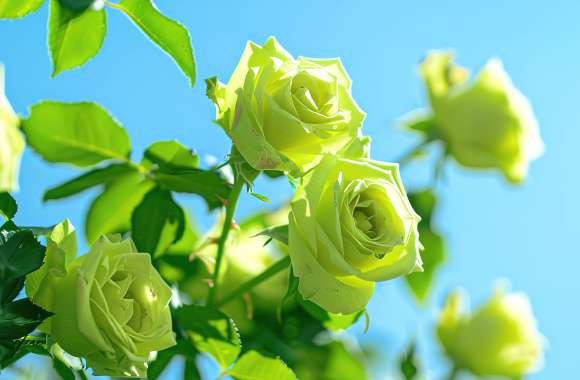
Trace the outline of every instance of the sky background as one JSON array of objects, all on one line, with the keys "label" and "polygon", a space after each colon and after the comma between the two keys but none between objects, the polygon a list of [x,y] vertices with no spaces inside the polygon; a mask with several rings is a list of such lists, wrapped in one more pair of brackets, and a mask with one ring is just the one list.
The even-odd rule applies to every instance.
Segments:
[{"label": "sky background", "polygon": [[[247,40],[263,43],[272,34],[291,54],[312,57],[340,57],[354,82],[353,95],[368,115],[363,131],[373,137],[373,158],[392,161],[416,143],[418,137],[395,128],[400,116],[427,104],[415,67],[430,49],[451,48],[456,52],[459,63],[478,71],[490,57],[500,57],[516,85],[532,100],[547,150],[543,157],[532,164],[527,183],[518,187],[509,186],[496,172],[469,172],[452,163],[446,166],[447,181],[439,186],[441,201],[436,217],[437,228],[447,237],[450,258],[438,277],[435,289],[426,307],[416,307],[401,280],[380,284],[370,304],[371,328],[365,336],[359,324],[350,329],[365,342],[379,344],[389,367],[412,337],[420,336],[420,354],[429,373],[436,377],[447,370],[432,336],[432,322],[447,293],[458,285],[468,290],[475,304],[487,299],[497,278],[509,278],[513,289],[529,294],[541,330],[549,342],[544,369],[530,379],[564,379],[579,368],[577,344],[580,339],[578,324],[580,284],[577,280],[580,261],[574,236],[578,236],[580,174],[578,170],[580,131],[580,77],[578,69],[580,58],[580,3],[574,1],[489,0],[484,2],[450,1],[411,1],[297,0],[290,2],[250,0],[239,3],[220,1],[156,0],[160,10],[189,28],[198,64],[198,82],[192,90],[178,67],[119,12],[109,9],[107,38],[99,55],[82,68],[50,78],[51,67],[46,44],[47,3],[37,13],[15,22],[0,21],[0,61],[5,65],[7,94],[17,113],[27,115],[28,107],[44,99],[67,101],[92,100],[104,106],[126,127],[132,139],[133,159],[140,160],[143,149],[154,141],[175,139],[205,155],[224,159],[230,144],[220,129],[211,123],[215,108],[205,96],[204,78],[215,75],[226,82],[235,67]],[[90,191],[71,200],[42,204],[43,190],[80,173],[72,167],[47,165],[28,149],[21,166],[18,225],[51,225],[67,217],[82,231],[84,214],[96,191]],[[404,169],[403,176],[407,189],[418,189],[429,183],[433,162],[428,160]],[[272,207],[292,196],[287,183],[261,180],[255,189],[273,199]],[[200,202],[190,196],[181,199],[203,226],[212,225]],[[256,200],[242,200],[239,217],[261,205]]]}]

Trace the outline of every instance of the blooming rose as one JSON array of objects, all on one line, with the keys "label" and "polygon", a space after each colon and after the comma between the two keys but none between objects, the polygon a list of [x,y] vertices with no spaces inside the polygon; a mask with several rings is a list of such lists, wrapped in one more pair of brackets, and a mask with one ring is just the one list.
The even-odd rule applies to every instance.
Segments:
[{"label": "blooming rose", "polygon": [[339,59],[314,59],[302,57],[295,59],[272,37],[262,46],[249,42],[236,69],[227,85],[219,84],[215,78],[208,79],[208,95],[217,106],[217,123],[224,129],[246,161],[255,169],[289,171],[296,173],[310,169],[318,163],[324,153],[336,153],[358,136],[365,115],[353,99],[351,93],[351,81]]},{"label": "blooming rose", "polygon": [[422,269],[417,228],[420,218],[411,207],[401,181],[397,164],[384,163],[362,158],[354,160],[327,155],[315,169],[304,177],[291,203],[291,211],[289,217],[289,249],[294,273],[299,279],[299,291],[304,298],[313,302],[330,312],[349,314],[363,309],[371,297],[375,282],[387,280]]},{"label": "blooming rose", "polygon": [[[169,305],[171,292],[151,263],[150,254],[137,253],[134,243],[130,239],[122,240],[118,234],[99,239],[87,254],[67,263],[63,255],[67,243],[55,242],[47,248],[47,256],[38,278],[32,277],[27,278],[27,293],[32,300],[55,314],[48,320],[47,331],[64,350],[73,355],[86,358],[87,365],[93,368],[94,375],[146,377],[147,365],[151,352],[165,349],[175,344]],[[66,236],[70,244],[70,234],[60,234]],[[68,225],[65,230],[71,231]]]},{"label": "blooming rose", "polygon": [[538,331],[531,307],[527,296],[522,293],[516,293],[506,294],[504,290],[498,289],[488,302],[473,313],[463,311],[463,300],[462,293],[457,291],[452,293],[440,315],[437,328],[438,337],[448,355],[459,369],[466,369],[479,376],[503,376],[513,378],[520,378],[541,366],[543,358],[543,343],[544,339]]},{"label": "blooming rose", "polygon": [[25,145],[23,137],[18,128],[19,124],[19,120],[12,108],[5,95],[4,88],[4,69],[0,64],[0,192],[10,192],[18,190],[18,174],[21,156]]},{"label": "blooming rose", "polygon": [[513,84],[499,60],[491,59],[473,81],[466,81],[468,75],[466,70],[453,64],[453,57],[449,52],[431,52],[419,68],[428,89],[433,115],[434,134],[445,142],[450,153],[461,165],[473,168],[495,168],[500,170],[510,182],[518,183],[524,180],[527,174],[529,162],[539,157],[543,152],[543,143],[540,137],[538,125],[529,101]]}]

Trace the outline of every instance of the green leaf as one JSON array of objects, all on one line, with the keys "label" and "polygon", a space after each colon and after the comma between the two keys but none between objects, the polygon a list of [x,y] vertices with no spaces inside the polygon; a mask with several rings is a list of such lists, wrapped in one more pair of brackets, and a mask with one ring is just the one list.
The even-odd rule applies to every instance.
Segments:
[{"label": "green leaf", "polygon": [[82,12],[78,12],[63,6],[59,0],[51,0],[50,5],[49,30],[48,41],[53,67],[52,77],[57,76],[60,72],[81,66],[96,55],[102,46],[106,32],[106,15],[104,9],[98,11],[88,8]]},{"label": "green leaf", "polygon": [[414,342],[412,342],[406,351],[401,358],[399,362],[399,367],[402,374],[405,380],[412,380],[416,378],[418,374],[418,366],[416,362],[416,346]]},{"label": "green leaf", "polygon": [[0,341],[0,368],[5,369],[29,353],[33,353],[39,355],[50,356],[50,355],[47,349],[47,344],[46,337],[36,337],[28,336],[21,340],[13,341],[8,340],[4,341]]},{"label": "green leaf", "polygon": [[434,130],[434,123],[433,116],[423,111],[414,111],[402,121],[402,127],[409,130],[430,135]]},{"label": "green leaf", "polygon": [[441,265],[445,262],[446,254],[446,248],[444,239],[431,228],[433,211],[436,205],[436,197],[430,189],[416,193],[409,194],[409,198],[415,210],[422,218],[419,227],[419,238],[423,248],[421,255],[423,262],[423,272],[418,272],[405,276],[405,280],[414,297],[421,303],[425,303],[427,299],[434,280],[435,273]]},{"label": "green leaf", "polygon": [[153,182],[146,180],[140,173],[133,173],[112,182],[107,185],[104,190],[92,203],[86,216],[85,228],[85,232],[87,240],[90,244],[94,243],[100,236],[110,233],[119,232],[125,232],[130,229],[131,217],[134,210],[141,202],[143,198],[155,185]]},{"label": "green leaf", "polygon": [[286,366],[279,358],[272,358],[265,356],[254,350],[250,350],[241,357],[234,365],[231,369],[225,372],[237,380],[263,380],[267,379],[286,380],[295,380],[297,379],[291,369]]},{"label": "green leaf", "polygon": [[365,310],[350,314],[334,314],[328,312],[312,302],[300,298],[299,302],[303,309],[307,311],[310,315],[321,322],[324,327],[333,331],[340,331],[346,329],[358,321],[359,319],[365,312]]},{"label": "green leaf", "polygon": [[32,107],[30,116],[23,121],[23,128],[30,146],[48,162],[67,163],[82,167],[91,166],[110,159],[126,161],[130,153],[130,141],[127,133],[111,115],[97,104],[88,102],[72,103],[65,103],[46,101]]},{"label": "green leaf", "polygon": [[0,214],[4,216],[8,220],[12,219],[15,215],[17,211],[18,207],[16,202],[12,196],[8,193],[0,193]]},{"label": "green leaf", "polygon": [[191,150],[176,141],[159,141],[148,147],[144,154],[146,159],[164,169],[196,169],[198,166],[199,160],[197,155]]},{"label": "green leaf", "polygon": [[43,4],[44,0],[0,0],[0,19],[13,19],[23,17],[35,11]]},{"label": "green leaf", "polygon": [[241,350],[241,344],[239,335],[236,327],[233,321],[226,315],[220,311],[203,306],[187,305],[176,310],[175,315],[180,327],[186,330],[194,345],[198,350],[209,354],[218,362],[222,369],[227,368],[238,356]]},{"label": "green leaf", "polygon": [[280,242],[286,245],[288,245],[288,225],[279,225],[281,226],[277,226],[266,229],[262,231],[258,234],[255,236],[267,236]]},{"label": "green leaf", "polygon": [[52,188],[46,191],[43,197],[44,201],[60,199],[82,192],[93,187],[108,183],[125,175],[134,171],[135,169],[126,164],[112,164],[106,167],[94,169],[82,175]]},{"label": "green leaf", "polygon": [[231,188],[220,175],[212,171],[207,171],[199,169],[190,169],[162,170],[161,168],[152,172],[153,179],[164,188],[171,191],[196,194],[202,196],[206,202],[210,210],[220,207],[224,204],[224,200],[228,199]]},{"label": "green leaf", "polygon": [[22,231],[15,231],[7,233],[5,242],[0,247],[0,303],[6,303],[14,299],[22,288],[25,275],[39,268],[43,263],[45,252],[45,248],[36,239],[34,235],[31,231],[24,230]]},{"label": "green leaf", "polygon": [[185,216],[183,210],[174,200],[170,192],[166,190],[156,187],[147,194],[133,212],[132,217],[132,237],[137,247],[140,252],[147,252],[155,256],[162,254],[174,243],[180,240],[184,233],[185,225]]},{"label": "green leaf", "polygon": [[184,26],[160,13],[151,0],[123,0],[114,7],[121,9],[148,37],[173,58],[182,70],[188,77],[190,81],[190,85],[194,87],[196,76],[196,65],[193,50],[190,39],[189,33]]},{"label": "green leaf", "polygon": [[0,339],[18,339],[29,334],[42,322],[52,314],[33,304],[29,299],[21,299],[5,305],[0,305]]},{"label": "green leaf", "polygon": [[73,370],[69,367],[62,361],[57,358],[53,358],[52,362],[53,368],[60,377],[63,380],[75,380],[76,378]]},{"label": "green leaf", "polygon": [[62,5],[71,10],[75,12],[79,12],[83,11],[89,7],[94,1],[95,0],[59,0],[61,4]]}]

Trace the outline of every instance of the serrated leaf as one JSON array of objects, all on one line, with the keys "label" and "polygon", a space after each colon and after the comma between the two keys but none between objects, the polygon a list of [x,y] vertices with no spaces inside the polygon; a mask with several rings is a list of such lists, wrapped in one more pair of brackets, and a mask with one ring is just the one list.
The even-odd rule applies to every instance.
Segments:
[{"label": "serrated leaf", "polygon": [[107,185],[104,190],[92,203],[86,216],[85,228],[85,232],[87,240],[90,244],[94,243],[100,236],[110,233],[119,232],[125,232],[130,229],[131,217],[135,208],[142,200],[146,193],[150,191],[155,185],[153,182],[146,180],[140,173],[133,173],[112,182]]},{"label": "serrated leaf", "polygon": [[266,229],[257,234],[256,236],[267,236],[276,240],[286,245],[288,245],[288,225],[280,225],[282,226],[277,226]]},{"label": "serrated leaf", "polygon": [[278,358],[272,358],[265,356],[254,350],[250,350],[239,359],[230,370],[225,372],[237,380],[263,380],[267,379],[286,380],[296,380],[297,378],[291,369],[283,362]]},{"label": "serrated leaf", "polygon": [[417,301],[421,303],[425,303],[427,299],[434,280],[435,273],[440,266],[445,262],[446,254],[446,248],[444,238],[432,230],[432,215],[437,201],[434,193],[430,190],[426,190],[419,192],[409,194],[409,198],[415,210],[422,218],[418,228],[419,232],[419,238],[423,248],[421,255],[423,263],[423,272],[418,272],[405,276],[405,281]]},{"label": "serrated leaf", "polygon": [[23,121],[23,128],[30,146],[48,162],[61,163],[67,163],[82,167],[95,165],[105,160],[112,160],[127,161],[131,148],[128,134],[110,114],[97,104],[88,102],[72,103],[65,103],[46,101],[33,106],[29,117]]},{"label": "serrated leaf", "polygon": [[191,150],[176,141],[159,141],[149,146],[144,153],[144,157],[152,163],[157,165],[163,169],[195,169],[198,167],[199,159],[197,155]]},{"label": "serrated leaf", "polygon": [[185,225],[185,216],[183,210],[174,200],[170,192],[157,187],[145,195],[142,201],[134,210],[132,216],[132,237],[139,251],[149,253],[155,256],[162,254],[174,243],[180,240],[184,233]]},{"label": "serrated leaf", "polygon": [[29,334],[42,322],[52,314],[35,305],[29,300],[25,298],[4,305],[0,305],[0,339],[18,339]]},{"label": "serrated leaf", "polygon": [[123,0],[115,6],[122,10],[146,35],[162,49],[172,57],[189,79],[192,87],[194,86],[196,77],[196,65],[193,50],[190,39],[189,33],[185,27],[179,23],[167,17],[160,12],[151,0]]},{"label": "serrated leaf", "polygon": [[45,248],[36,239],[33,232],[26,230],[14,231],[4,235],[5,242],[0,247],[0,303],[6,303],[14,299],[22,288],[25,275],[39,268],[43,263],[45,252]]},{"label": "serrated leaf", "polygon": [[0,19],[13,19],[23,17],[35,11],[43,4],[44,0],[0,0]]},{"label": "serrated leaf", "polygon": [[126,164],[112,164],[106,167],[94,169],[78,177],[72,179],[66,182],[49,189],[45,193],[43,197],[44,201],[60,199],[74,195],[93,187],[108,183],[125,175],[135,171],[132,167]]},{"label": "serrated leaf", "polygon": [[53,67],[52,77],[57,76],[60,72],[81,66],[96,55],[102,46],[106,32],[106,15],[104,9],[99,10],[95,10],[88,8],[81,12],[76,11],[63,6],[59,0],[51,0],[50,4],[49,29],[48,41]]},{"label": "serrated leaf", "polygon": [[12,219],[15,215],[18,209],[17,203],[12,196],[8,193],[0,193],[0,215],[2,215],[8,220]]},{"label": "serrated leaf", "polygon": [[233,321],[226,315],[220,311],[205,306],[187,305],[176,310],[175,315],[178,321],[180,327],[186,330],[194,345],[200,351],[210,354],[217,362],[224,369],[231,365],[238,356],[241,350],[241,344],[239,335],[236,327]]},{"label": "serrated leaf", "polygon": [[167,190],[184,193],[191,193],[199,195],[203,197],[210,210],[223,206],[223,201],[229,198],[231,188],[220,175],[212,171],[207,171],[199,169],[188,169],[162,170],[161,168],[152,172],[153,179],[160,185]]}]

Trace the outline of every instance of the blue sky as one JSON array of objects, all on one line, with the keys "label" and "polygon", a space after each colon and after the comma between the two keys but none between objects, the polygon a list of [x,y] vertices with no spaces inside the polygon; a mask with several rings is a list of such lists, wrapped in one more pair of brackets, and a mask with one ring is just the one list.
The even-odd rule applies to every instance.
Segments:
[{"label": "blue sky", "polygon": [[[517,86],[529,97],[536,111],[547,153],[532,165],[528,181],[521,187],[508,186],[497,173],[468,172],[451,163],[447,167],[447,181],[438,187],[442,197],[436,220],[439,229],[447,238],[451,258],[438,277],[436,288],[428,306],[420,309],[410,300],[403,284],[397,281],[381,284],[370,305],[371,329],[361,340],[380,343],[387,361],[392,361],[412,336],[421,336],[420,349],[429,370],[435,375],[446,369],[432,341],[430,325],[445,296],[455,285],[467,288],[476,304],[489,295],[496,278],[509,278],[514,289],[528,292],[542,331],[550,343],[544,370],[530,378],[537,379],[569,378],[569,374],[578,369],[577,346],[580,335],[576,320],[580,310],[577,248],[572,237],[578,234],[580,174],[578,170],[580,131],[580,77],[577,70],[580,59],[580,3],[573,1],[553,1],[491,0],[484,2],[448,1],[407,1],[297,0],[285,3],[261,0],[252,0],[237,4],[215,1],[157,0],[158,6],[167,14],[185,24],[190,31],[198,63],[198,83],[193,89],[172,61],[151,43],[120,13],[109,10],[107,40],[98,56],[82,68],[50,79],[51,68],[46,44],[47,5],[32,16],[13,22],[0,22],[0,60],[6,67],[7,94],[17,112],[27,115],[27,107],[43,99],[70,101],[91,100],[102,104],[129,130],[136,160],[145,147],[156,140],[176,139],[204,154],[224,158],[229,149],[228,140],[212,122],[213,107],[204,95],[203,78],[215,75],[226,81],[236,65],[247,39],[262,43],[272,34],[293,54],[314,57],[341,57],[354,83],[353,94],[368,115],[364,131],[373,137],[373,157],[382,160],[393,160],[415,143],[417,138],[394,127],[398,117],[425,104],[423,89],[416,73],[416,65],[430,48],[453,48],[460,63],[477,70],[491,57],[500,57]],[[78,173],[73,167],[45,165],[32,151],[26,151],[22,165],[21,191],[16,195],[21,208],[16,222],[25,225],[50,225],[68,216],[80,229],[89,200],[97,194],[93,191],[68,201],[41,204],[42,190]],[[402,175],[409,190],[428,184],[430,160],[405,169]],[[278,203],[292,195],[284,182],[260,181],[257,189]],[[200,202],[188,197],[182,199],[200,220],[205,219]],[[259,205],[249,198],[240,209],[240,216]],[[355,326],[352,332],[360,334],[362,326]]]}]

